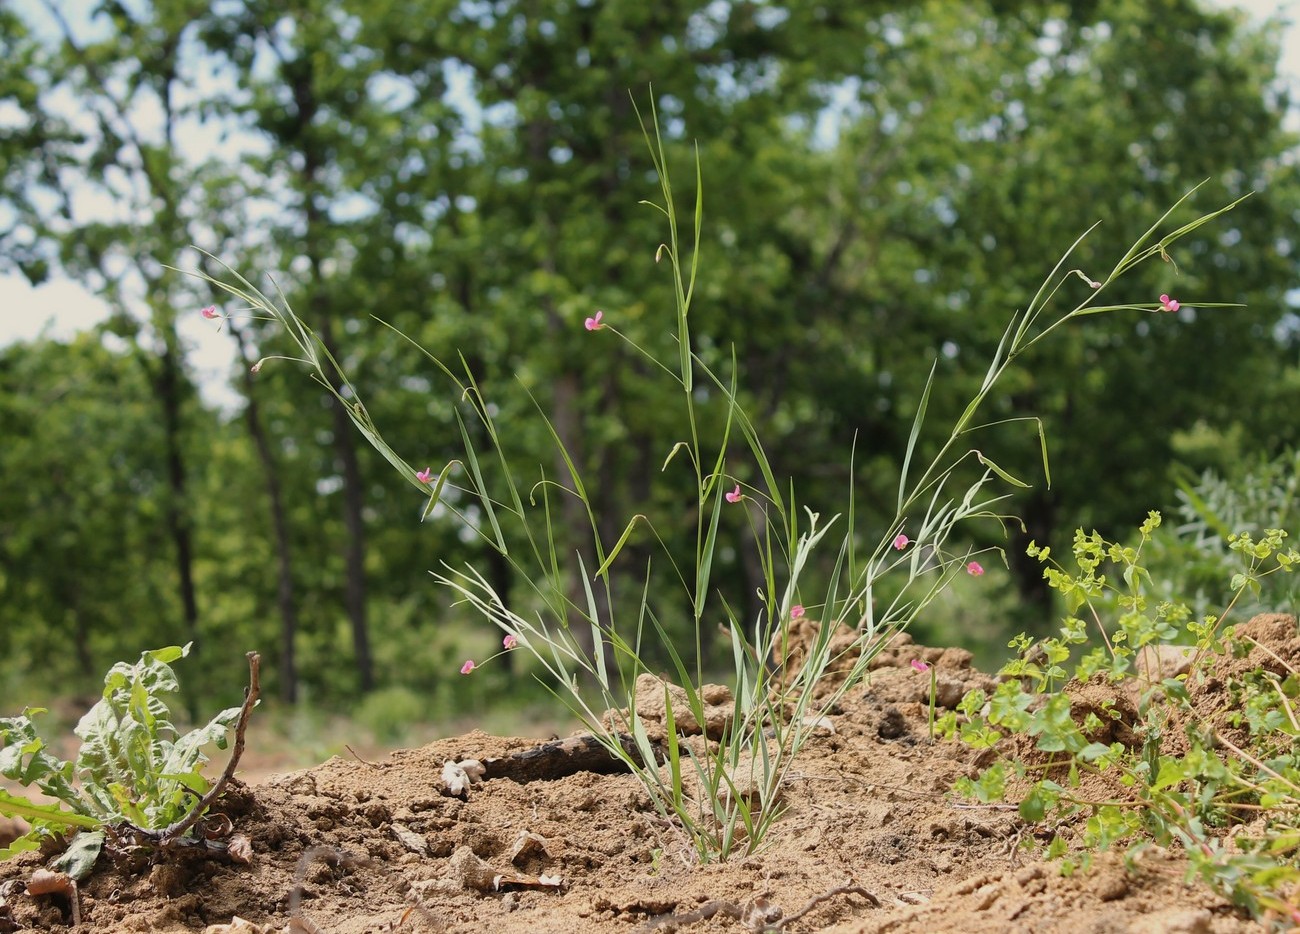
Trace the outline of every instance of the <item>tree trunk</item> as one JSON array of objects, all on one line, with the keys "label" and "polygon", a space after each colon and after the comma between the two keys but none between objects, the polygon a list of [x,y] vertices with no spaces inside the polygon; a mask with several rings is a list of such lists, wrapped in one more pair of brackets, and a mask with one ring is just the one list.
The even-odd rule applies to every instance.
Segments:
[{"label": "tree trunk", "polygon": [[1012,534],[1008,557],[1011,573],[1019,596],[1023,627],[1029,632],[1047,634],[1051,624],[1052,602],[1051,590],[1043,575],[1043,564],[1024,552],[1030,540],[1044,546],[1052,541],[1055,533],[1057,507],[1053,494],[1037,487],[1027,498],[1020,514],[1027,530],[1021,533],[1018,529]]},{"label": "tree trunk", "polygon": [[291,546],[277,463],[262,422],[249,361],[247,337],[243,330],[232,322],[226,321],[237,342],[240,360],[245,363],[243,379],[246,401],[245,420],[264,472],[277,560],[277,606],[281,621],[281,651],[279,665],[280,696],[286,703],[295,704],[298,698],[298,679],[296,665],[296,634],[298,625],[291,556]]},{"label": "tree trunk", "polygon": [[186,635],[197,651],[199,644],[198,611],[193,572],[193,549],[187,497],[187,475],[181,443],[182,425],[181,404],[182,377],[180,371],[179,351],[173,333],[162,334],[164,347],[152,382],[162,410],[166,455],[166,464],[169,492],[166,520],[169,534],[173,542],[179,592]]},{"label": "tree trunk", "polygon": [[[566,583],[568,599],[582,611],[582,621],[574,630],[573,634],[579,645],[593,662],[597,650],[606,653],[606,663],[611,663],[608,644],[603,641],[597,646],[588,622],[586,587],[581,576],[584,567],[589,579],[599,565],[591,541],[593,532],[586,508],[575,493],[561,493],[560,513],[563,523],[562,546],[566,547],[572,571]],[[587,463],[582,439],[585,435],[580,407],[578,378],[574,372],[565,372],[555,381],[553,393],[553,422],[559,441],[578,470],[583,470]],[[603,628],[609,624],[610,612],[605,590],[598,581],[590,580],[596,605],[596,622]],[[570,490],[568,467],[561,451],[557,449],[555,453],[556,482]],[[576,559],[580,556],[583,563],[581,569]]]},{"label": "tree trunk", "polygon": [[[361,691],[373,690],[375,681],[368,631],[366,600],[364,493],[353,424],[343,402],[335,397],[331,405],[333,420],[333,442],[343,475],[343,507],[346,539],[344,545],[345,573],[345,606],[351,627],[355,660]],[[326,350],[336,359],[341,359],[333,334],[330,316],[321,315],[319,333]],[[336,392],[342,392],[345,386],[337,373],[330,373],[331,384]]]}]

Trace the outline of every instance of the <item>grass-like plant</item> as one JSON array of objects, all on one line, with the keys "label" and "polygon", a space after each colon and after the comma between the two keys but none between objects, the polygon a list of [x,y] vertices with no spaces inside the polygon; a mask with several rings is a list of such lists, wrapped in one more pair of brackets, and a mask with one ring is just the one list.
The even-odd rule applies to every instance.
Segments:
[{"label": "grass-like plant", "polygon": [[[691,484],[674,495],[695,505],[694,566],[678,567],[666,545],[662,550],[687,601],[696,638],[691,651],[679,650],[665,630],[659,594],[646,585],[638,604],[622,607],[614,602],[610,575],[632,533],[643,525],[661,544],[665,540],[645,514],[619,521],[624,531],[614,543],[602,539],[584,476],[541,406],[537,412],[562,456],[566,475],[534,481],[539,465],[513,465],[488,393],[468,369],[425,350],[461,403],[456,410],[464,454],[435,471],[412,465],[386,442],[352,383],[342,395],[333,388],[346,374],[311,328],[280,296],[274,301],[232,270],[228,281],[208,279],[245,307],[235,311],[278,321],[317,382],[339,399],[362,434],[428,501],[426,516],[440,502],[518,570],[540,612],[519,612],[476,567],[435,568],[435,579],[501,629],[506,647],[532,652],[548,673],[551,685],[609,751],[638,776],[658,811],[682,829],[702,862],[757,849],[781,813],[781,790],[793,762],[836,702],[864,678],[872,658],[959,574],[983,574],[983,566],[951,537],[960,523],[977,518],[1006,519],[995,510],[1010,488],[1026,486],[971,444],[975,435],[992,424],[977,421],[981,408],[1006,370],[1038,342],[1074,318],[1104,312],[1176,312],[1178,301],[1097,305],[1097,300],[1120,277],[1233,205],[1159,234],[1181,202],[1160,218],[1099,282],[1067,266],[1075,242],[1023,311],[1013,314],[977,391],[927,466],[918,466],[919,442],[934,383],[934,369],[927,380],[902,460],[895,514],[865,549],[860,542],[851,490],[844,515],[827,518],[800,506],[788,481],[775,475],[756,426],[739,400],[737,367],[719,374],[695,353],[690,316],[699,271],[703,188],[697,157],[693,221],[685,237],[654,112],[645,135],[660,184],[660,201],[644,203],[663,217],[667,236],[654,255],[670,269],[675,300],[675,359],[661,360],[620,333],[616,312],[598,312],[583,323],[590,340],[623,339],[679,391],[682,437],[665,455],[664,466],[685,461]],[[715,593],[713,574],[725,510],[745,510],[762,565],[761,616],[747,621]],[[682,742],[676,724],[687,716],[704,724],[702,627],[719,616],[725,619],[731,647],[734,708],[717,744]],[[668,685],[663,686],[667,720],[664,746],[656,745],[632,693],[651,639],[670,660],[687,702],[674,707]],[[590,521],[595,567],[556,545],[552,511],[559,496],[579,499]],[[797,669],[773,664],[790,656],[793,623],[806,612],[822,620]],[[717,437],[702,435],[698,386],[726,409]],[[1088,284],[1086,299],[1055,315],[1048,315],[1065,282],[1079,280]],[[892,599],[876,604],[877,586],[886,573],[901,578]],[[761,481],[743,487],[731,466],[748,458]],[[978,479],[961,489],[952,489],[958,467],[975,462]],[[569,574],[581,581],[581,598],[570,597]],[[472,521],[456,504],[471,503],[478,516]]]},{"label": "grass-like plant", "polygon": [[[186,839],[187,832],[205,815],[233,771],[242,750],[245,726],[259,691],[258,655],[249,652],[251,684],[244,704],[221,711],[209,723],[181,735],[171,721],[167,700],[180,689],[171,663],[189,654],[190,645],[143,652],[136,664],[118,663],[107,674],[102,696],[74,728],[81,747],[74,761],[59,760],[39,732],[34,718],[46,710],[29,707],[19,716],[0,719],[0,775],[27,787],[33,786],[56,803],[37,802],[0,788],[0,814],[25,819],[31,829],[0,853],[0,859],[39,847],[50,838],[76,834],[55,867],[77,879],[86,877],[103,848],[146,850],[164,849]],[[228,768],[215,784],[202,775],[208,746],[226,749],[232,729],[237,739]]]},{"label": "grass-like plant", "polygon": [[[1061,859],[1065,872],[1089,860],[1094,850],[1123,845],[1133,856],[1152,843],[1182,845],[1197,876],[1258,916],[1268,912],[1292,925],[1300,922],[1300,669],[1268,648],[1237,634],[1227,621],[1239,602],[1266,578],[1300,569],[1300,551],[1285,546],[1286,532],[1271,528],[1257,539],[1247,533],[1228,536],[1238,563],[1226,585],[1232,595],[1222,613],[1193,616],[1186,604],[1160,599],[1142,556],[1162,520],[1154,511],[1141,526],[1136,547],[1108,541],[1096,533],[1075,532],[1070,567],[1056,561],[1049,547],[1031,545],[1029,553],[1043,562],[1047,581],[1063,596],[1068,614],[1059,633],[1030,652],[1027,636],[1012,641],[1021,654],[1002,669],[1003,679],[991,697],[974,690],[939,724],[944,734],[1002,754],[976,777],[960,779],[957,791],[986,803],[1010,798],[1018,802],[1020,815],[1047,838],[1046,853]],[[1113,700],[1100,709],[1074,703],[1070,689],[1090,681],[1108,685]],[[1266,663],[1238,674],[1231,663],[1258,648]],[[1003,742],[1014,736],[1031,738],[1032,744]],[[1208,678],[1224,682],[1201,692]]]}]

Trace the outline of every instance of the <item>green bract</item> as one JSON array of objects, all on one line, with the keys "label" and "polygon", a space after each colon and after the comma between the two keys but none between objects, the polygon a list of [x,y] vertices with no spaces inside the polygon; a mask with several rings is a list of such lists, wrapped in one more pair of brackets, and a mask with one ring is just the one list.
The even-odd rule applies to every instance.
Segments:
[{"label": "green bract", "polygon": [[81,718],[74,732],[82,743],[75,761],[63,761],[51,754],[33,719],[45,709],[28,707],[20,716],[0,719],[0,774],[57,800],[58,804],[39,803],[0,790],[0,813],[29,821],[32,830],[0,853],[0,858],[37,847],[43,838],[77,829],[99,832],[79,835],[67,851],[61,868],[79,878],[89,871],[103,841],[102,828],[123,824],[147,831],[162,831],[184,818],[211,786],[200,770],[208,759],[203,748],[209,744],[226,749],[228,731],[238,721],[241,707],[224,709],[205,725],[181,736],[171,720],[166,698],[180,687],[169,663],[188,655],[191,644],[143,652],[136,664],[116,663],[106,676],[102,698]]}]

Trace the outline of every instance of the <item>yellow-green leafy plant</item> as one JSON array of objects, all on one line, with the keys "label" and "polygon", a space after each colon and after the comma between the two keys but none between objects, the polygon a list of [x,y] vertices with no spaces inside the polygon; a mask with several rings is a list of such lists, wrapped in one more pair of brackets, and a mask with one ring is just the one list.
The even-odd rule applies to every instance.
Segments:
[{"label": "yellow-green leafy plant", "polygon": [[[1222,584],[1230,597],[1221,613],[1193,616],[1187,604],[1161,598],[1142,557],[1162,519],[1153,511],[1139,529],[1137,544],[1127,545],[1077,530],[1068,566],[1057,561],[1049,547],[1031,543],[1029,554],[1042,562],[1048,584],[1062,595],[1067,613],[1058,634],[1028,651],[1033,641],[1022,635],[1011,643],[1018,656],[1001,669],[1002,680],[991,696],[974,690],[939,725],[944,734],[1000,755],[976,776],[959,780],[957,791],[985,803],[1014,799],[1022,818],[1047,837],[1046,854],[1061,858],[1065,872],[1090,860],[1093,852],[1120,845],[1132,856],[1151,844],[1180,845],[1190,858],[1192,873],[1255,914],[1300,924],[1300,672],[1290,661],[1238,634],[1228,621],[1236,606],[1264,580],[1300,568],[1300,552],[1285,545],[1286,532],[1269,528],[1258,538],[1246,533],[1227,536],[1238,565]],[[1114,698],[1101,709],[1074,704],[1070,687],[1089,682],[1110,684]],[[1241,674],[1224,674],[1227,662],[1244,657],[1256,648],[1263,663]],[[1211,691],[1200,692],[1209,677],[1226,681]],[[1015,735],[1033,740],[1029,747],[1006,741]],[[1135,691],[1136,705],[1123,701]]]}]

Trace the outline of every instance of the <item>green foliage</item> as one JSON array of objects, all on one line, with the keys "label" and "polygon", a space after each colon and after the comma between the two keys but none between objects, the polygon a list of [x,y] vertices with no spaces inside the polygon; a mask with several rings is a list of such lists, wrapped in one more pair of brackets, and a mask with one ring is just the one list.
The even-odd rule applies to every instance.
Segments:
[{"label": "green foliage", "polygon": [[0,792],[0,813],[23,818],[31,823],[31,832],[14,842],[1,856],[35,848],[43,838],[75,828],[92,832],[80,835],[64,861],[76,878],[85,877],[104,842],[104,827],[119,835],[123,824],[145,831],[161,831],[184,819],[210,787],[202,772],[208,746],[226,749],[228,730],[238,721],[240,707],[225,709],[205,725],[181,735],[171,721],[166,699],[180,688],[170,664],[189,654],[190,645],[143,652],[136,664],[116,663],[105,678],[102,698],[82,717],[75,730],[81,746],[74,762],[57,759],[31,719],[45,710],[30,707],[20,716],[0,719],[0,775],[27,787],[32,785],[61,804],[39,804],[6,792]]},{"label": "green foliage", "polygon": [[[1259,582],[1300,567],[1300,552],[1284,546],[1285,532],[1275,529],[1226,536],[1237,566],[1228,585],[1232,596],[1222,615],[1193,616],[1185,606],[1156,598],[1164,583],[1146,567],[1145,554],[1159,532],[1162,519],[1154,511],[1139,529],[1137,546],[1127,546],[1081,530],[1075,533],[1070,568],[1054,560],[1049,548],[1031,544],[1030,551],[1073,615],[1081,610],[1088,622],[1071,615],[1058,635],[1043,642],[1027,662],[1028,638],[1012,640],[1020,658],[1006,665],[993,699],[972,693],[943,723],[946,733],[978,748],[995,748],[1003,754],[978,776],[959,781],[956,791],[984,802],[1016,799],[1023,820],[1054,831],[1047,855],[1054,858],[1123,845],[1132,856],[1151,843],[1183,845],[1197,876],[1257,915],[1270,911],[1292,920],[1300,916],[1300,834],[1300,754],[1295,743],[1300,731],[1295,700],[1300,694],[1300,672],[1269,650],[1268,665],[1228,676],[1226,664],[1246,654],[1256,643],[1237,639],[1224,620]],[[1191,670],[1171,677],[1148,652],[1181,645]],[[1115,699],[1089,708],[1076,704],[1073,689],[1087,682],[1110,686]],[[1072,682],[1062,689],[1060,664],[1045,669],[1043,657],[1063,661],[1076,654]],[[1034,752],[1011,754],[1004,740],[1016,735],[1032,738]],[[1212,706],[1192,694],[1208,677],[1226,681],[1221,690],[1206,692]]]},{"label": "green foliage", "polygon": [[[654,522],[632,526],[609,587],[618,601],[638,600],[648,559],[664,628],[689,643],[695,608],[666,563],[694,564],[697,517],[655,471],[678,437],[679,393],[632,344],[670,360],[680,349],[663,321],[675,288],[654,262],[657,217],[620,196],[647,178],[627,90],[653,82],[669,158],[688,158],[694,134],[711,177],[708,224],[700,236],[711,274],[697,283],[694,354],[716,373],[763,374],[733,388],[761,430],[774,477],[792,477],[802,499],[826,517],[851,486],[855,548],[869,552],[896,510],[901,458],[934,366],[929,425],[915,441],[917,463],[933,457],[981,384],[1010,312],[1033,299],[1015,270],[1042,269],[1106,207],[1104,235],[1081,244],[1073,262],[1097,277],[1164,207],[1201,180],[1216,203],[1256,190],[1224,229],[1193,231],[1160,262],[1131,272],[1129,300],[1175,291],[1185,308],[1156,326],[1146,315],[1105,316],[1072,340],[1040,343],[984,411],[1000,469],[1029,481],[1041,460],[1038,437],[1011,420],[1036,415],[1053,441],[1054,488],[1019,492],[1012,506],[1041,542],[1076,524],[1113,534],[1164,479],[1178,433],[1196,424],[1249,438],[1294,439],[1297,382],[1289,315],[1300,185],[1276,81],[1277,32],[1206,4],[966,2],[770,3],[556,4],[309,0],[291,5],[154,1],[59,25],[37,4],[0,8],[0,96],[13,118],[0,134],[0,267],[37,281],[71,276],[108,301],[115,316],[94,338],[124,365],[103,367],[81,343],[16,347],[0,403],[46,416],[29,436],[7,419],[0,500],[1,641],[23,669],[65,667],[90,689],[106,663],[149,645],[227,637],[266,648],[269,681],[296,682],[318,705],[346,706],[362,684],[355,609],[361,605],[381,688],[415,680],[384,651],[472,620],[471,612],[409,585],[438,558],[494,562],[491,545],[461,531],[456,490],[417,528],[403,486],[370,449],[338,450],[350,438],[323,388],[272,364],[246,380],[248,363],[292,350],[272,322],[240,321],[241,356],[220,409],[195,397],[186,323],[218,294],[165,268],[196,242],[256,280],[273,269],[287,301],[348,353],[339,356],[394,448],[438,465],[460,457],[461,436],[453,394],[434,393],[411,344],[369,322],[376,315],[489,387],[510,460],[565,475],[534,405],[546,410],[580,470],[604,541],[618,541],[624,503]],[[1038,567],[1016,548],[998,604],[963,595],[953,619],[999,625],[1012,612],[1044,620]],[[758,616],[763,573],[751,549],[718,551],[710,580],[742,618]],[[574,353],[570,326],[602,307],[631,341],[600,354]],[[555,535],[567,554],[587,546],[587,516],[564,497],[553,502]],[[493,587],[529,613],[540,606],[526,580],[489,566]],[[704,385],[700,434],[720,438],[727,407]],[[700,645],[709,667],[730,666],[727,639],[707,626]],[[1229,316],[1198,302],[1211,294],[1239,296],[1250,310]],[[202,695],[231,683],[218,660],[198,674]],[[183,532],[191,531],[195,606],[186,608]],[[963,531],[973,548],[1006,544],[993,524]],[[731,450],[733,479],[758,488],[766,478]],[[930,639],[978,641],[983,632],[935,623]],[[454,668],[425,682],[440,697],[458,692]],[[735,510],[719,518],[719,536],[748,534]],[[271,488],[279,487],[285,544],[277,540]],[[1061,287],[1070,301],[1088,294],[1077,276]],[[833,573],[835,554],[813,555],[816,573]],[[505,483],[497,463],[482,463],[485,483]],[[974,461],[958,468],[962,484],[982,474]],[[69,209],[90,202],[113,205],[108,214]]]},{"label": "green foliage", "polygon": [[[183,635],[167,623],[179,613],[167,550],[158,546],[168,497],[162,472],[163,442],[146,376],[129,355],[110,349],[98,335],[88,334],[66,344],[39,341],[0,348],[0,418],[5,436],[0,446],[0,473],[10,479],[0,496],[0,602],[4,616],[0,645],[14,673],[38,669],[55,680],[91,691],[126,640],[117,621],[130,620],[131,639],[162,645]],[[138,643],[125,648],[131,657],[139,651]]]},{"label": "green foliage", "polygon": [[[1083,237],[1058,261],[1030,303],[1007,324],[983,378],[942,443],[928,457],[919,450],[937,367],[930,371],[905,445],[892,516],[870,546],[860,547],[853,524],[854,495],[848,497],[849,526],[828,561],[812,562],[839,516],[826,521],[796,498],[794,481],[778,475],[738,388],[742,370],[733,354],[729,369],[715,369],[697,350],[691,315],[698,282],[703,193],[697,157],[692,225],[683,237],[663,138],[652,102],[651,123],[642,125],[662,200],[642,202],[661,215],[667,232],[654,257],[667,260],[676,310],[667,354],[623,334],[619,317],[598,312],[584,319],[589,343],[619,337],[674,389],[678,437],[655,459],[678,502],[687,502],[694,530],[689,560],[682,561],[647,513],[611,521],[590,492],[597,488],[576,456],[565,410],[551,412],[527,393],[553,449],[550,457],[520,472],[500,408],[464,357],[455,365],[426,350],[428,359],[454,390],[454,415],[463,450],[439,470],[413,468],[384,435],[327,341],[281,300],[273,302],[237,272],[224,281],[198,274],[242,303],[252,316],[276,320],[296,349],[285,358],[305,364],[312,379],[335,395],[356,428],[411,487],[428,497],[424,515],[447,508],[530,584],[537,612],[522,612],[477,566],[442,563],[433,578],[503,632],[506,651],[521,645],[544,667],[561,698],[609,751],[636,773],[660,814],[682,826],[702,862],[755,851],[781,813],[781,784],[818,722],[865,677],[873,658],[961,573],[983,574],[982,567],[948,543],[956,528],[972,519],[1003,519],[987,486],[1026,487],[974,444],[991,426],[979,419],[994,390],[1019,357],[1074,318],[1108,312],[1159,312],[1144,303],[1094,304],[1096,296],[1236,205],[1174,224],[1181,201],[1151,224],[1098,282],[1068,265]],[[675,720],[703,722],[707,618],[721,612],[733,657],[734,708],[716,748],[680,742]],[[639,529],[649,530],[690,611],[694,651],[684,650],[664,624],[671,610],[647,569],[639,600],[618,599],[611,571],[633,554],[628,544]],[[748,619],[717,592],[715,558],[730,541],[721,521],[729,510],[744,517],[759,567],[758,613]],[[635,693],[652,667],[650,644],[668,657],[686,702],[674,710],[673,692],[664,684],[666,749],[655,748]],[[1068,701],[1031,714],[1026,729],[1052,748],[1098,761],[1108,750],[1062,732],[1070,717]],[[1057,571],[1053,582],[1079,607],[1105,584],[1095,573],[1105,545],[1096,535],[1076,540],[1076,558],[1087,573],[1077,581]],[[815,595],[822,622],[798,667],[770,666],[771,659],[789,659],[795,622]],[[853,659],[847,675],[824,691],[823,676],[844,656]],[[851,647],[835,646],[836,627],[855,621]],[[877,601],[878,585],[888,576],[900,581],[887,603]],[[577,517],[588,541],[576,544],[564,516]],[[1082,298],[1061,297],[1076,278],[1090,283]],[[1045,439],[1036,418],[1012,418],[1036,429],[1047,471]],[[1132,565],[1137,552],[1118,555]]]},{"label": "green foliage", "polygon": [[1248,541],[1235,538],[1238,532],[1259,538],[1268,529],[1300,530],[1300,451],[1293,451],[1270,460],[1252,462],[1228,468],[1227,472],[1207,470],[1198,477],[1179,480],[1176,520],[1163,526],[1152,538],[1146,563],[1156,584],[1153,592],[1163,600],[1181,594],[1196,617],[1223,603],[1240,582],[1248,585],[1237,604],[1242,616],[1265,610],[1300,612],[1300,581],[1289,575],[1254,577],[1234,583],[1232,577],[1237,571]]}]

